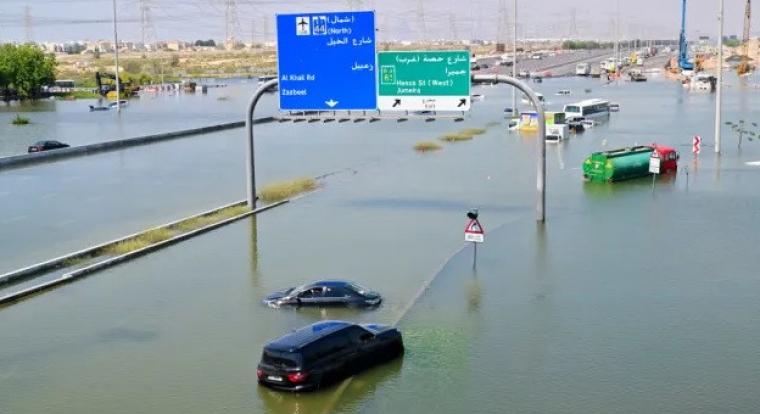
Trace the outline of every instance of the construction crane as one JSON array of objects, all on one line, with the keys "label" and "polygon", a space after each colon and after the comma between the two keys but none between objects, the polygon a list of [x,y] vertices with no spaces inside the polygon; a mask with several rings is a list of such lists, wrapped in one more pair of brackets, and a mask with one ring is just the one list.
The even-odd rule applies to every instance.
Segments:
[{"label": "construction crane", "polygon": [[679,41],[679,52],[678,65],[682,71],[690,71],[694,70],[694,65],[688,59],[688,44],[686,38],[686,0],[682,0],[682,20],[680,36]]},{"label": "construction crane", "polygon": [[750,36],[751,10],[751,0],[746,0],[745,7],[744,22],[742,44],[742,50],[741,61],[737,67],[737,74],[740,75],[746,74],[752,70],[752,66],[750,63],[749,53],[748,52]]}]

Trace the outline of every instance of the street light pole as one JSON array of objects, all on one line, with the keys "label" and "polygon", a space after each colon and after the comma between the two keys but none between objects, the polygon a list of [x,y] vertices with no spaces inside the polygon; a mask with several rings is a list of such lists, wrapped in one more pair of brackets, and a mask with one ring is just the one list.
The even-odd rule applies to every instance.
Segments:
[{"label": "street light pole", "polygon": [[724,26],[723,22],[724,8],[724,0],[719,0],[719,12],[718,16],[719,24],[718,47],[716,71],[717,69],[717,90],[715,114],[715,141],[714,150],[716,154],[719,154],[721,149],[721,126],[722,104],[722,89],[723,55],[723,30]]},{"label": "street light pole", "polygon": [[116,0],[112,0],[113,8],[113,18],[114,40],[115,61],[116,69],[115,67],[116,99],[116,104],[117,112],[120,112],[121,107],[120,100],[120,91],[121,89],[119,71],[119,48],[118,44],[117,21],[117,7]]},{"label": "street light pole", "polygon": [[278,79],[273,79],[264,83],[253,95],[249,104],[245,119],[246,125],[247,139],[246,144],[247,148],[246,153],[247,202],[248,207],[253,211],[256,207],[256,203],[257,197],[256,193],[255,160],[255,148],[253,124],[254,120],[253,118],[256,105],[261,97],[265,92],[279,83]]},{"label": "street light pole", "polygon": [[546,191],[546,129],[545,112],[542,104],[533,90],[526,84],[518,79],[504,75],[475,75],[473,80],[487,82],[495,79],[497,83],[502,83],[510,85],[519,90],[527,96],[537,113],[538,131],[537,143],[538,147],[537,162],[537,177],[536,220],[540,223],[545,223]]},{"label": "street light pole", "polygon": [[[517,77],[517,14],[518,10],[517,3],[518,0],[513,0],[513,45],[512,49],[513,53],[512,72],[512,77],[516,79]],[[517,109],[517,99],[516,90],[514,87],[512,90],[512,112],[513,116],[518,114]]]}]

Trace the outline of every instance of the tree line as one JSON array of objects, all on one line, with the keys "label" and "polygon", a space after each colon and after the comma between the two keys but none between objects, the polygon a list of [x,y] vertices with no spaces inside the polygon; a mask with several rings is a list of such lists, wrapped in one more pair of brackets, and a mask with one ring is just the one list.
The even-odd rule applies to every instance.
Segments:
[{"label": "tree line", "polygon": [[35,45],[23,45],[5,44],[0,46],[0,92],[6,100],[16,97],[24,99],[40,97],[43,86],[53,84],[55,80],[56,61],[54,55],[45,53]]},{"label": "tree line", "polygon": [[568,50],[584,50],[601,49],[612,48],[614,43],[610,42],[586,41],[579,40],[567,40],[562,43],[562,48]]}]

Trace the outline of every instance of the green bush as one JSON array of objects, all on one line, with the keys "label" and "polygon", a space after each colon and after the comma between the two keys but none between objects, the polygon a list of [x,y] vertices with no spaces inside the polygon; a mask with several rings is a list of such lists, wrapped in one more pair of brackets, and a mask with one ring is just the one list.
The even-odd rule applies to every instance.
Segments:
[{"label": "green bush", "polygon": [[13,119],[11,123],[14,125],[27,125],[31,122],[30,121],[28,118],[20,116],[18,113],[14,119]]}]

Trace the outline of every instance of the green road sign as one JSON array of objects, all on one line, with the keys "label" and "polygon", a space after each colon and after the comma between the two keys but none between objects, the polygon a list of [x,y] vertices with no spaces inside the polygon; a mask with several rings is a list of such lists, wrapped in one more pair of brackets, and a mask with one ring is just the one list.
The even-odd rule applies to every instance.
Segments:
[{"label": "green road sign", "polygon": [[394,51],[392,52],[379,52],[378,57],[379,79],[378,108],[384,111],[419,111],[424,110],[447,111],[465,111],[470,109],[470,59],[468,51]]}]

